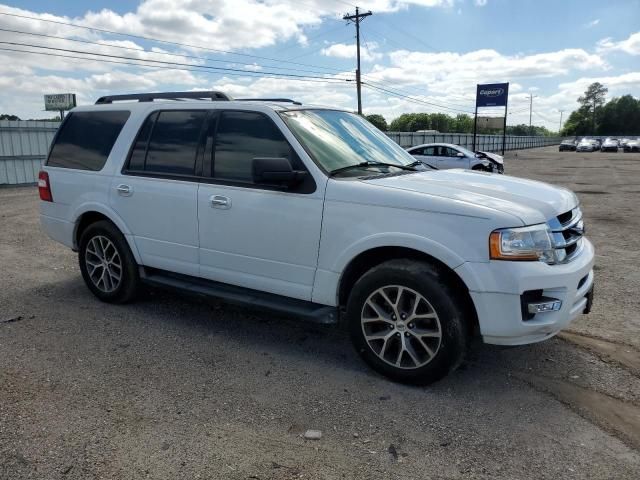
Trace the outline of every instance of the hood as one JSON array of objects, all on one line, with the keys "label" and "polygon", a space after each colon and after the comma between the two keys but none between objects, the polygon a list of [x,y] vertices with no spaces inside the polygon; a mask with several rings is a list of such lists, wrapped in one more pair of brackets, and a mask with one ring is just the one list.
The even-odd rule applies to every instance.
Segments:
[{"label": "hood", "polygon": [[497,154],[491,152],[479,151],[480,152],[476,152],[483,155],[487,158],[499,164],[503,164],[504,162],[503,157]]},{"label": "hood", "polygon": [[458,169],[452,169],[368,179],[363,181],[377,186],[402,190],[451,199],[490,208],[519,217],[525,225],[545,222],[554,217],[575,208],[579,203],[575,194],[567,189],[540,182],[510,176]]}]

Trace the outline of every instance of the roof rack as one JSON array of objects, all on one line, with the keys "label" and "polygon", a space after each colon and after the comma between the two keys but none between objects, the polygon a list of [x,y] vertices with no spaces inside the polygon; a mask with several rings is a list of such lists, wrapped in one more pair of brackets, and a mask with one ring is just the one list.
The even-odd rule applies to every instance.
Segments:
[{"label": "roof rack", "polygon": [[110,104],[116,101],[136,100],[140,102],[150,102],[159,99],[164,99],[180,101],[184,99],[210,100],[213,101],[228,101],[232,98],[220,91],[191,91],[187,92],[166,92],[114,95],[99,97],[95,104]]},{"label": "roof rack", "polygon": [[235,101],[258,101],[273,102],[292,103],[296,105],[302,105],[302,103],[301,102],[286,98],[241,98],[239,99],[235,99]]}]

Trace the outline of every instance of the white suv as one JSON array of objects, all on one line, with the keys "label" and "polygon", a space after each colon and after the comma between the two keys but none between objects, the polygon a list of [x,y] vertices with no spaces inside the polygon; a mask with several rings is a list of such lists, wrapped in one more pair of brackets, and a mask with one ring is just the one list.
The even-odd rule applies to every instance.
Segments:
[{"label": "white suv", "polygon": [[486,343],[506,345],[526,344],[548,339],[591,306],[594,250],[585,236],[577,198],[571,191],[538,182],[478,171],[428,169],[360,116],[336,109],[310,107],[282,99],[234,101],[217,91],[102,97],[96,105],[75,108],[61,125],[39,179],[42,226],[50,237],[79,252],[80,269],[87,286],[101,301],[122,302],[132,300],[141,282],[195,292],[324,323],[345,322],[357,351],[374,369],[398,381],[425,384],[443,377],[461,362],[471,334],[480,334]]}]

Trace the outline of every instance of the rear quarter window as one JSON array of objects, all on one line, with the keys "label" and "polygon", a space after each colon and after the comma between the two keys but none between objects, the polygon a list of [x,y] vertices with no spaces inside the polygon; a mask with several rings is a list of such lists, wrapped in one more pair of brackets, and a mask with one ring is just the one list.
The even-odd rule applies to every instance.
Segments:
[{"label": "rear quarter window", "polygon": [[97,111],[95,112],[72,112],[64,122],[58,134],[55,139],[46,165],[50,166],[83,170],[98,171],[103,168],[119,134],[130,115],[130,111]]}]

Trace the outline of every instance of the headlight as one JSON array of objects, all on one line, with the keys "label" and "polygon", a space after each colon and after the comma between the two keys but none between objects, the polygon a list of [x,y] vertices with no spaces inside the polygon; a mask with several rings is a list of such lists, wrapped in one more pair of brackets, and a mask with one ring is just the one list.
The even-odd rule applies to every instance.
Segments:
[{"label": "headlight", "polygon": [[491,233],[489,242],[490,252],[490,259],[495,260],[530,261],[543,261],[549,263],[554,263],[554,252],[550,228],[545,224],[541,224],[525,227],[502,229],[496,230]]}]

